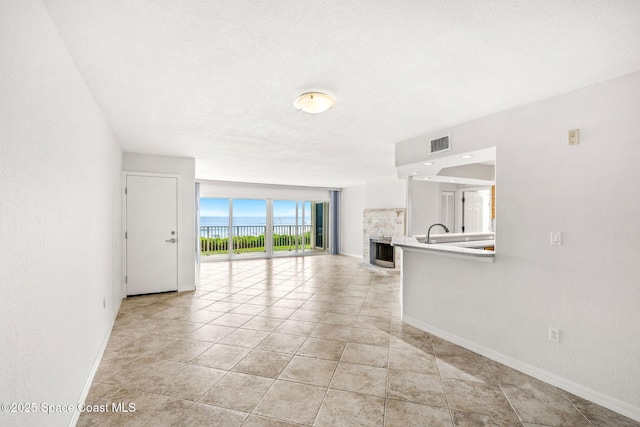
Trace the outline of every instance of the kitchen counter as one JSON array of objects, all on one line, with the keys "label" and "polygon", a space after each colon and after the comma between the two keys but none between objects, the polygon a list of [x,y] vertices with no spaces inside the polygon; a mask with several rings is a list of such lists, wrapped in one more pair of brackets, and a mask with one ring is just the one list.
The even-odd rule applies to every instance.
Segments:
[{"label": "kitchen counter", "polygon": [[440,243],[432,243],[428,244],[419,242],[418,238],[414,237],[394,237],[391,242],[392,246],[399,247],[405,250],[424,253],[431,255],[436,255],[467,259],[474,261],[493,263],[495,258],[495,250],[487,250],[481,248],[483,247],[491,247],[495,243],[493,239],[474,240]]},{"label": "kitchen counter", "polygon": [[[448,233],[438,234],[434,233],[430,234],[430,243],[435,244],[474,242],[482,240],[495,240],[495,232],[477,232],[475,233]],[[413,236],[419,241],[425,240],[426,236],[424,235]]]}]

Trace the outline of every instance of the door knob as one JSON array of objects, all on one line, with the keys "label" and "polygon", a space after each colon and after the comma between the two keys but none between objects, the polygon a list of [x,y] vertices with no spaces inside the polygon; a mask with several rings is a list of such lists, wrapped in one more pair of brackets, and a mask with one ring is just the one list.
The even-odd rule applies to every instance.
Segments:
[{"label": "door knob", "polygon": [[177,240],[174,238],[167,240],[164,241],[166,242],[175,243]]}]

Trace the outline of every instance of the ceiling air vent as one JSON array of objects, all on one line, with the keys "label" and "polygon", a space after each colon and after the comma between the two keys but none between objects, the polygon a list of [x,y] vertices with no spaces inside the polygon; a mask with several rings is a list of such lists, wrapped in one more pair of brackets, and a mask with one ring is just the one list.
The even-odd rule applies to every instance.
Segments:
[{"label": "ceiling air vent", "polygon": [[450,135],[446,135],[444,136],[430,141],[430,154],[446,151],[451,151],[450,139]]}]

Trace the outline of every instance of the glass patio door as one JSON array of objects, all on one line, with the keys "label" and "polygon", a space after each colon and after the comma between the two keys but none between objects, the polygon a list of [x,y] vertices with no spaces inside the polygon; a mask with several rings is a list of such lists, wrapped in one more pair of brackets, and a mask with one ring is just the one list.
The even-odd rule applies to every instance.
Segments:
[{"label": "glass patio door", "polygon": [[327,202],[321,202],[282,200],[273,200],[273,256],[286,256],[326,252],[326,243],[327,223],[326,216]]},{"label": "glass patio door", "polygon": [[200,198],[200,253],[202,261],[221,261],[229,259],[229,255],[230,229],[229,224],[230,206],[230,199],[226,198]]},{"label": "glass patio door", "polygon": [[313,217],[313,221],[312,228],[314,232],[313,235],[314,239],[313,244],[313,248],[316,249],[326,250],[326,240],[325,236],[326,228],[326,218],[327,216],[325,211],[327,208],[328,204],[323,202],[317,202],[312,204]]},{"label": "glass patio door", "polygon": [[327,237],[328,227],[327,215],[328,203],[307,201],[262,199],[200,198],[200,253],[202,261],[209,261],[303,255],[313,253],[326,253],[328,245]]},{"label": "glass patio door", "polygon": [[273,256],[287,256],[299,254],[302,250],[304,245],[303,238],[304,219],[303,202],[288,200],[273,200]]},{"label": "glass patio door", "polygon": [[258,257],[266,257],[266,251],[265,241],[266,233],[266,200],[240,199],[232,199],[232,214],[230,223],[231,233],[231,258],[236,259]]}]

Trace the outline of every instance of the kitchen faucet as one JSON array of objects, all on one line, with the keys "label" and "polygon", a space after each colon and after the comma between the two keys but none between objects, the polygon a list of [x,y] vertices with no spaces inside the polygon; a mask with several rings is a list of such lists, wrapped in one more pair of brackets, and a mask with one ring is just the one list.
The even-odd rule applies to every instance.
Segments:
[{"label": "kitchen faucet", "polygon": [[428,230],[426,238],[425,243],[429,244],[430,237],[429,239],[431,229],[435,226],[439,226],[443,227],[446,233],[449,233],[449,230],[444,224],[438,223],[431,225]]}]

